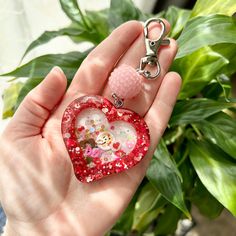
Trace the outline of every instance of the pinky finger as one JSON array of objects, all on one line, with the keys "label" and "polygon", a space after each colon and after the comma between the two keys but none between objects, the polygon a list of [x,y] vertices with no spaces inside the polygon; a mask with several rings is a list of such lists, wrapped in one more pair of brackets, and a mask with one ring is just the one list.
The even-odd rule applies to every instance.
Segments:
[{"label": "pinky finger", "polygon": [[150,132],[151,141],[150,150],[148,151],[152,152],[154,151],[156,147],[168,124],[172,111],[177,99],[177,97],[181,87],[181,79],[180,75],[174,72],[170,72],[166,74],[164,79],[159,90],[153,103],[146,115],[145,119],[148,125]]}]

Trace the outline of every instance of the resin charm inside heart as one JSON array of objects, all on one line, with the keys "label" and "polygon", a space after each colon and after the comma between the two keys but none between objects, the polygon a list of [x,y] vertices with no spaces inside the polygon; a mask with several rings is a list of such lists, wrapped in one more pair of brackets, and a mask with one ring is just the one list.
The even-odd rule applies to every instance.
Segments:
[{"label": "resin charm inside heart", "polygon": [[75,174],[78,179],[83,182],[89,182],[100,179],[108,175],[121,172],[130,168],[137,164],[145,155],[148,149],[150,143],[149,130],[144,120],[137,114],[132,111],[125,109],[118,109],[108,100],[99,96],[84,96],[73,101],[65,110],[62,120],[62,132],[63,138],[73,165]]}]

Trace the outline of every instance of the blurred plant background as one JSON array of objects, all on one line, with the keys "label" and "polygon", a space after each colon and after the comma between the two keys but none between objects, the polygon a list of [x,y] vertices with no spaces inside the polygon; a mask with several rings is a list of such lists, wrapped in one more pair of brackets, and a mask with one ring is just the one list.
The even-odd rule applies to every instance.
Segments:
[{"label": "blurred plant background", "polygon": [[[234,216],[236,216],[236,102],[232,92],[232,84],[235,79],[236,67],[236,17],[232,14],[236,13],[236,0],[197,0],[191,10],[170,6],[166,9],[164,1],[161,7],[165,9],[155,14],[144,13],[137,8],[131,0],[111,0],[109,8],[97,11],[82,10],[75,0],[60,0],[61,7],[71,22],[66,27],[52,31],[46,31],[29,45],[22,58],[22,62],[14,70],[1,75],[10,77],[9,86],[4,92],[3,97],[4,104],[3,113],[3,119],[11,117],[27,93],[41,81],[54,65],[61,66],[70,81],[83,60],[91,49],[98,44],[115,28],[126,21],[134,19],[144,21],[150,17],[165,17],[172,26],[169,36],[177,39],[179,50],[171,69],[180,73],[183,79],[183,85],[168,127],[156,150],[146,176],[127,209],[108,235],[146,235],[150,236],[159,235],[185,235],[186,232],[180,232],[176,231],[179,222],[188,219],[191,225],[191,210],[193,206],[197,207],[201,214],[211,219],[218,218],[225,207]],[[88,50],[56,54],[46,54],[35,58],[25,63],[24,57],[36,48],[60,36],[67,36],[76,44],[88,42]],[[155,10],[160,9],[156,3]],[[236,235],[233,231],[229,236]],[[28,78],[24,81],[20,78]]]}]

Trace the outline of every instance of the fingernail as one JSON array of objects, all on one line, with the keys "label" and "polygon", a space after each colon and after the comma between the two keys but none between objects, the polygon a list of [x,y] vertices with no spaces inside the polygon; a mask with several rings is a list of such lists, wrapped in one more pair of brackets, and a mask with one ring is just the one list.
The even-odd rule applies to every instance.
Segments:
[{"label": "fingernail", "polygon": [[62,74],[60,75],[64,75],[64,74],[63,70],[59,67],[58,66],[54,66],[50,72],[56,72]]}]

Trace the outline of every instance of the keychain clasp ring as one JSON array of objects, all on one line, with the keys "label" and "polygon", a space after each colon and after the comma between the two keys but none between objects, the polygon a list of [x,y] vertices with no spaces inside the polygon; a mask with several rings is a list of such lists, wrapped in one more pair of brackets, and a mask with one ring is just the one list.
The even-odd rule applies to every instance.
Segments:
[{"label": "keychain clasp ring", "polygon": [[[164,23],[161,19],[157,18],[152,18],[148,20],[147,20],[144,25],[144,33],[145,41],[146,53],[145,57],[141,58],[139,67],[137,70],[139,73],[148,79],[151,80],[155,79],[160,75],[161,69],[158,59],[157,54],[158,56],[158,51],[161,45],[167,45],[171,44],[169,39],[164,39],[166,28],[165,24]],[[153,40],[148,37],[148,27],[151,22],[156,22],[160,24],[161,26],[161,32],[159,38]],[[144,69],[148,65],[154,67],[155,65],[156,69],[155,73],[151,73],[150,71]]]}]

